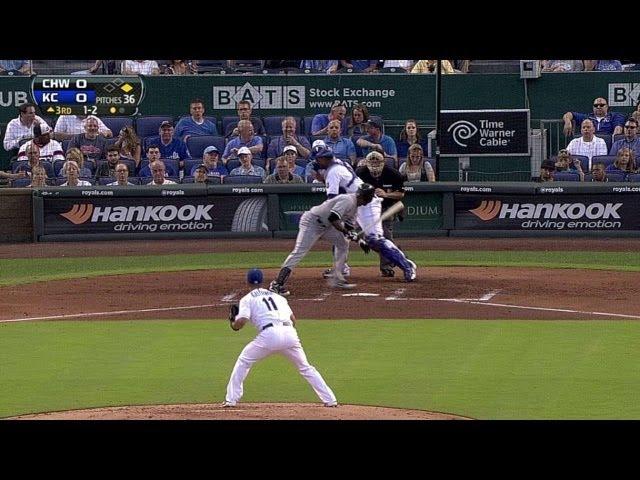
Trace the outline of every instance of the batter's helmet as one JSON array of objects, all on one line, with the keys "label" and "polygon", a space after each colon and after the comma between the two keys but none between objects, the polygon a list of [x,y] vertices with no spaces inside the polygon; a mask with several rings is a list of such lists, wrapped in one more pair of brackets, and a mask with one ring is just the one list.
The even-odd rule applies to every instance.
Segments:
[{"label": "batter's helmet", "polygon": [[367,183],[362,183],[359,187],[356,193],[357,197],[362,197],[368,203],[373,197],[375,193],[375,189],[372,185]]},{"label": "batter's helmet", "polygon": [[250,284],[261,284],[263,281],[263,274],[261,270],[257,268],[253,268],[247,272],[247,282]]}]

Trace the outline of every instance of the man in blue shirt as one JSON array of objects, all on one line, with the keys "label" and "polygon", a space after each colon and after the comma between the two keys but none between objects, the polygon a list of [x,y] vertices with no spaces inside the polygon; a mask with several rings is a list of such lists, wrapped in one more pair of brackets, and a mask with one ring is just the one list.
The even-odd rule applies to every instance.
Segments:
[{"label": "man in blue shirt", "polygon": [[376,120],[369,119],[367,123],[367,135],[359,137],[356,143],[361,149],[362,153],[362,157],[366,157],[371,151],[377,151],[382,154],[385,158],[394,158],[394,165],[397,165],[397,149],[394,141],[391,137],[382,134],[382,124]]},{"label": "man in blue shirt", "polygon": [[339,102],[335,102],[329,114],[318,114],[314,116],[311,128],[311,134],[314,136],[323,135],[327,135],[327,127],[330,121],[337,120],[341,122],[341,131],[342,135],[346,134],[348,127],[348,122],[346,118],[346,114],[347,110],[345,106]]},{"label": "man in blue shirt", "polygon": [[204,118],[205,109],[203,100],[199,99],[195,99],[190,102],[190,117],[180,119],[175,128],[175,137],[178,138],[184,142],[191,136],[217,135],[217,129],[214,123]]},{"label": "man in blue shirt", "polygon": [[262,152],[264,147],[262,139],[260,136],[254,135],[253,124],[248,120],[240,120],[238,123],[238,127],[239,135],[227,143],[222,158],[224,164],[226,164],[229,159],[234,159],[239,158],[239,150],[243,147],[249,149],[252,155],[260,155]]},{"label": "man in blue shirt", "polygon": [[[147,178],[152,177],[152,172],[150,166],[153,162],[161,159],[160,147],[156,144],[148,144],[146,155],[149,162],[147,165],[140,169],[138,176],[142,178]],[[175,171],[171,164],[165,164],[164,175],[166,177],[179,177],[179,172]]]},{"label": "man in blue shirt", "polygon": [[[214,146],[210,146],[204,149],[203,165],[207,168],[206,175],[210,177],[222,177],[228,175],[229,173],[226,167],[222,163],[218,149]],[[190,175],[195,176],[195,170],[202,165],[196,165],[191,169]]]},{"label": "man in blue shirt", "polygon": [[355,147],[351,139],[341,136],[341,124],[339,120],[331,120],[327,127],[327,135],[324,139],[325,145],[330,147],[333,151],[335,157],[348,162],[353,165],[355,164],[356,156]]},{"label": "man in blue shirt", "polygon": [[634,152],[636,159],[640,158],[640,139],[637,135],[638,131],[638,123],[633,117],[626,120],[624,127],[624,138],[620,139],[613,143],[609,155],[617,155],[618,151],[623,148],[628,148]]},{"label": "man in blue shirt", "polygon": [[625,122],[625,118],[622,114],[609,112],[607,100],[603,98],[596,98],[593,103],[593,113],[589,114],[574,112],[567,112],[563,115],[564,127],[564,132],[566,136],[572,136],[574,131],[572,121],[575,120],[576,127],[580,130],[581,123],[586,119],[592,120],[597,133],[614,135],[623,133],[623,126]]},{"label": "man in blue shirt", "polygon": [[160,136],[151,137],[147,142],[147,145],[156,145],[159,149],[161,158],[179,159],[179,167],[180,169],[184,168],[184,160],[191,157],[185,143],[181,140],[177,138],[173,138],[174,132],[173,122],[165,121],[161,123],[159,130]]}]

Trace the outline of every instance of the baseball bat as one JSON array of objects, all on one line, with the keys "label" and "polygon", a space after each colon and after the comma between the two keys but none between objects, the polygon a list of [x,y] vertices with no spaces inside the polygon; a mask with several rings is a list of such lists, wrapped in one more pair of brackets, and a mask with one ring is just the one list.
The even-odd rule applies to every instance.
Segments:
[{"label": "baseball bat", "polygon": [[396,214],[403,210],[405,206],[401,201],[394,204],[389,208],[381,214],[380,218],[376,221],[371,223],[365,227],[363,227],[357,231],[358,235],[364,231],[368,230],[375,225],[391,218]]}]

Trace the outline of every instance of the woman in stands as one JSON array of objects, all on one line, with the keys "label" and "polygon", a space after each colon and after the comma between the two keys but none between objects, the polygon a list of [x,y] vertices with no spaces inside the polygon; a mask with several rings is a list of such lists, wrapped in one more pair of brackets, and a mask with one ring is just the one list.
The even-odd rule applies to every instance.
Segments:
[{"label": "woman in stands", "polygon": [[34,188],[47,186],[46,182],[47,176],[46,172],[44,168],[40,166],[37,166],[32,169],[31,174],[31,183],[26,187],[34,187]]},{"label": "woman in stands", "polygon": [[163,73],[170,75],[190,75],[195,73],[192,62],[187,60],[170,60],[170,63],[166,67]]},{"label": "woman in stands", "polygon": [[366,106],[360,104],[356,104],[352,109],[351,116],[348,121],[347,126],[347,136],[350,137],[354,135],[366,135],[367,131],[366,124],[369,119],[369,115],[368,110]]},{"label": "woman in stands", "polygon": [[399,170],[404,182],[436,182],[435,175],[433,168],[430,163],[425,160],[423,156],[423,148],[418,144],[414,144],[409,147],[407,161],[401,164]]},{"label": "woman in stands", "polygon": [[631,149],[627,148],[623,148],[618,151],[615,162],[608,166],[605,171],[608,173],[617,173],[621,174],[626,175],[630,173],[635,173],[637,169],[635,162],[635,157],[634,153]]},{"label": "woman in stands", "polygon": [[121,157],[130,159],[135,161],[137,171],[141,160],[141,143],[140,139],[137,135],[132,126],[126,126],[121,129],[115,144],[120,150]]},{"label": "woman in stands", "polygon": [[[85,166],[85,158],[83,154],[80,149],[76,148],[70,148],[66,153],[65,160],[67,161],[71,160],[77,163],[79,170],[79,177],[84,177],[88,178],[93,176],[91,169]],[[63,177],[62,168],[58,174],[59,177]]]},{"label": "woman in stands", "polygon": [[92,184],[85,180],[79,180],[79,167],[77,163],[72,160],[68,160],[64,165],[62,169],[63,175],[67,178],[67,182],[63,183],[61,186],[91,186]]},{"label": "woman in stands", "polygon": [[576,158],[572,159],[570,153],[565,149],[561,149],[558,154],[555,164],[556,169],[556,173],[560,173],[565,172],[578,174],[580,181],[584,181],[584,172],[582,169],[582,165],[580,160]]},{"label": "woman in stands", "polygon": [[415,144],[419,144],[423,150],[427,149],[427,145],[425,140],[422,140],[418,129],[417,122],[412,119],[406,120],[405,126],[401,132],[397,144],[397,153],[399,158],[407,158],[409,147]]}]

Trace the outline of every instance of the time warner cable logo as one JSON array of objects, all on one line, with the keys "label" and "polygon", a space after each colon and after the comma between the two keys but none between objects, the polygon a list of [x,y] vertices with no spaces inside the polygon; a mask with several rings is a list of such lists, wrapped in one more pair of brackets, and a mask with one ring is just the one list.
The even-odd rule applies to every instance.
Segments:
[{"label": "time warner cable logo", "polygon": [[467,144],[462,142],[471,138],[478,132],[478,128],[470,122],[465,120],[459,120],[450,125],[446,132],[453,131],[452,135],[455,142],[459,145],[463,147],[467,147]]}]

